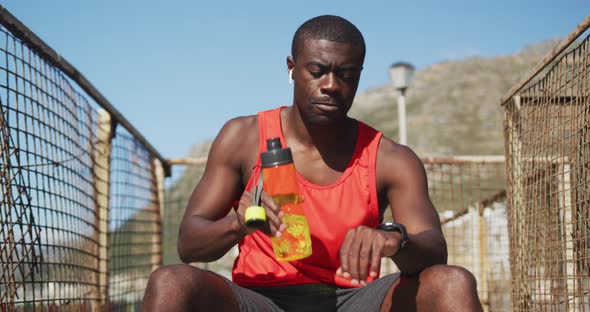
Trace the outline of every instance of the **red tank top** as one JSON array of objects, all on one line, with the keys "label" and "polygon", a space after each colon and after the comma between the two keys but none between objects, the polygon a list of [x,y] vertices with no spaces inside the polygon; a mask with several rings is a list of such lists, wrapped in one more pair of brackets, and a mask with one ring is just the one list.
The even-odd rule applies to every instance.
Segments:
[{"label": "red tank top", "polygon": [[[351,159],[347,167],[336,182],[326,186],[314,185],[297,172],[297,178],[304,200],[303,205],[310,229],[312,241],[312,255],[300,261],[280,262],[275,259],[271,239],[261,231],[245,236],[239,244],[239,254],[234,263],[232,274],[233,281],[240,286],[251,287],[279,286],[320,283],[336,285],[342,287],[357,287],[346,280],[335,278],[335,272],[340,267],[339,250],[347,231],[360,225],[375,227],[379,222],[379,212],[376,187],[376,157],[381,133],[359,121],[356,145]],[[280,113],[281,108],[258,113],[260,151],[266,151],[266,139],[279,137],[283,146],[287,146],[282,133]],[[260,174],[260,157],[257,162],[245,190],[251,189],[256,183]]]}]

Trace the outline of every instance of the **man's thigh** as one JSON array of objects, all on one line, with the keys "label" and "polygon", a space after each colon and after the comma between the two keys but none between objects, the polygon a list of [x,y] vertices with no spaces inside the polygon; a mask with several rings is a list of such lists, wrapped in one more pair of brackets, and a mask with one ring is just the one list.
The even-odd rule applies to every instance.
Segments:
[{"label": "man's thigh", "polygon": [[354,289],[342,289],[337,291],[337,307],[336,311],[342,312],[363,311],[380,311],[384,300],[392,288],[392,286],[398,283],[404,278],[400,278],[400,273],[394,273],[382,277],[370,283],[363,287]]},{"label": "man's thigh", "polygon": [[289,286],[256,288],[252,290],[268,298],[284,311],[311,312],[322,312],[339,311],[346,312],[369,311],[379,311],[386,295],[399,277],[399,274],[392,274],[383,277],[372,282],[363,287],[357,288],[339,288],[331,285],[315,284],[295,285]]},{"label": "man's thigh", "polygon": [[270,299],[256,292],[246,288],[241,287],[224,277],[223,276],[212,273],[225,282],[225,283],[232,291],[240,311],[243,312],[252,312],[256,311],[267,312],[282,312],[285,310],[282,309]]},{"label": "man's thigh", "polygon": [[361,288],[341,289],[324,285],[299,285],[276,287],[257,288],[252,290],[241,287],[219,275],[233,291],[241,311],[323,311],[340,311],[344,312],[369,311],[380,311],[384,299],[394,283],[398,280],[400,275],[396,273],[378,279]]}]

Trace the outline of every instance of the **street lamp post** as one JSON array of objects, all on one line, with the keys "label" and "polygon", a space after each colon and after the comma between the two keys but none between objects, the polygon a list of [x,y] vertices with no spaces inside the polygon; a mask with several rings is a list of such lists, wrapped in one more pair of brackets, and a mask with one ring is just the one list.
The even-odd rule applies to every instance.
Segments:
[{"label": "street lamp post", "polygon": [[399,62],[391,65],[389,72],[392,85],[399,91],[398,104],[399,132],[399,143],[403,145],[407,145],[406,121],[405,98],[405,93],[412,81],[415,69],[415,68],[412,64],[404,62]]}]

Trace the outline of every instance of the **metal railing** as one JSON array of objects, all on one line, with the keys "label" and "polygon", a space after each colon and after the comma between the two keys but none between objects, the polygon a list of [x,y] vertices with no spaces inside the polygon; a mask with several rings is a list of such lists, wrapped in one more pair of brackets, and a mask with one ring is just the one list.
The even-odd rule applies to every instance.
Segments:
[{"label": "metal railing", "polygon": [[0,191],[0,311],[42,311],[58,309],[91,310],[139,304],[147,277],[161,262],[161,217],[163,198],[163,175],[169,169],[164,159],[114,107],[74,68],[2,7],[0,7]]},{"label": "metal railing", "polygon": [[502,100],[506,112],[505,128],[508,192],[508,223],[510,232],[510,255],[512,275],[512,299],[514,311],[590,311],[590,89],[590,35],[586,34],[590,25],[589,16],[564,40],[526,77],[512,88]]}]

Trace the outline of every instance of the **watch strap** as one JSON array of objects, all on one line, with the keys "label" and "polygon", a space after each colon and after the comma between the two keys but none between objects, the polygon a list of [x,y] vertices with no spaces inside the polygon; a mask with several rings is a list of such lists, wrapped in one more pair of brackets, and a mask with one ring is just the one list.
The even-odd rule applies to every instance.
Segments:
[{"label": "watch strap", "polygon": [[377,226],[376,229],[379,230],[389,232],[400,232],[402,236],[402,239],[400,243],[400,249],[405,247],[409,239],[408,238],[407,232],[405,227],[403,224],[395,222],[386,222]]}]

